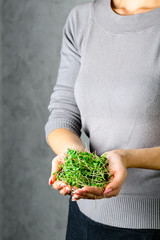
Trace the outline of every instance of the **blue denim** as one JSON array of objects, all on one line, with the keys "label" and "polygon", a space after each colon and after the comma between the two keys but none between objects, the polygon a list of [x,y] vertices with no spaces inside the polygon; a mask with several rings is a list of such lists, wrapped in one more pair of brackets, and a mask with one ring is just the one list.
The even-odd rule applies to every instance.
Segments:
[{"label": "blue denim", "polygon": [[70,195],[69,202],[68,222],[67,225],[66,236],[65,240],[160,240],[160,229],[133,229],[114,227],[102,224],[92,220],[85,215],[80,211],[76,201],[71,201],[71,197]]}]

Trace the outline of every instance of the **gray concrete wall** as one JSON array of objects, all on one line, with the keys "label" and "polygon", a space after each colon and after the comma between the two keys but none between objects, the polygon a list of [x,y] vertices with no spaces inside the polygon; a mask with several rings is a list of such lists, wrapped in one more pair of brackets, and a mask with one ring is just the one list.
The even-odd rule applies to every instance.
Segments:
[{"label": "gray concrete wall", "polygon": [[2,33],[1,35],[2,30],[2,26],[1,11],[1,0],[0,1],[0,54],[1,52],[0,57],[0,217],[1,215],[0,220],[0,240],[2,237],[2,141],[1,137],[2,139],[2,133],[1,135],[2,129],[2,99],[1,97],[2,93],[2,89],[1,85],[2,81],[2,65],[1,67],[2,63]]},{"label": "gray concrete wall", "polygon": [[[3,0],[2,5],[2,43],[1,56],[3,56],[2,67],[2,86],[1,117],[3,128],[1,126],[1,135],[2,139],[1,148],[2,152],[1,173],[0,191],[2,211],[0,215],[0,220],[2,223],[2,228],[0,232],[0,239],[3,240],[63,240],[65,236],[67,222],[68,206],[68,202],[69,196],[63,196],[57,191],[53,189],[48,185],[48,181],[51,170],[51,160],[56,156],[47,144],[45,138],[44,126],[48,118],[49,113],[47,108],[52,90],[56,80],[60,57],[60,52],[62,32],[62,28],[68,13],[72,7],[86,1],[64,0]],[[83,132],[81,141],[86,142],[87,138]]]}]

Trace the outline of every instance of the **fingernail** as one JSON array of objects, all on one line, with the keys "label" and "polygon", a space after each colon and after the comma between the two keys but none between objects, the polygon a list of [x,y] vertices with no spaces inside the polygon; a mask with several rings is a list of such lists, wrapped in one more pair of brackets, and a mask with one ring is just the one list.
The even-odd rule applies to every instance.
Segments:
[{"label": "fingernail", "polygon": [[77,199],[79,198],[79,196],[75,194],[74,194],[72,198]]},{"label": "fingernail", "polygon": [[62,187],[64,187],[68,185],[64,183],[63,183],[59,185]]},{"label": "fingernail", "polygon": [[84,191],[84,189],[83,188],[79,188],[80,191]]},{"label": "fingernail", "polygon": [[105,189],[104,194],[107,194],[111,192],[112,190],[112,188],[110,188],[106,190]]},{"label": "fingernail", "polygon": [[82,188],[79,188],[80,192],[84,192],[87,193],[87,191]]},{"label": "fingernail", "polygon": [[76,190],[72,188],[72,193],[75,193],[76,191]]},{"label": "fingernail", "polygon": [[76,201],[80,198],[76,195],[73,195],[72,197],[72,201]]},{"label": "fingernail", "polygon": [[78,191],[78,190],[75,190],[74,193],[78,194],[82,194],[79,192]]},{"label": "fingernail", "polygon": [[49,185],[53,184],[52,177],[50,177],[48,183]]},{"label": "fingernail", "polygon": [[79,195],[77,196],[82,196],[83,194],[83,192],[74,192]]},{"label": "fingernail", "polygon": [[71,191],[69,187],[66,187],[67,192],[70,193]]}]

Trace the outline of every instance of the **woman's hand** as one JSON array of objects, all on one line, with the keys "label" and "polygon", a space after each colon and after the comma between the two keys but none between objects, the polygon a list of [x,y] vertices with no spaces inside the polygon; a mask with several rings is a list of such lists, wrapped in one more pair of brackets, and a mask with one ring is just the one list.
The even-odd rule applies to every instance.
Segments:
[{"label": "woman's hand", "polygon": [[[76,193],[72,196],[77,198],[74,200],[83,199],[97,199],[114,197],[118,195],[123,184],[127,176],[126,160],[125,159],[120,153],[119,149],[111,151],[105,153],[107,153],[107,156],[106,156],[109,160],[109,164],[108,169],[109,167],[110,174],[113,174],[113,178],[112,176],[110,183],[106,185],[104,192],[99,188],[98,187],[94,187],[86,186],[82,188],[85,192],[83,193],[80,189],[76,189]],[[104,153],[101,155],[102,156]]]},{"label": "woman's hand", "polygon": [[49,179],[49,185],[52,185],[53,188],[57,190],[60,190],[60,194],[65,195],[69,194],[70,196],[72,189],[72,187],[71,186],[66,184],[66,182],[62,181],[60,181],[56,180],[56,178],[57,174],[53,175],[53,173],[61,170],[61,169],[60,165],[65,163],[65,157],[66,157],[64,153],[62,153],[58,155],[54,158],[53,157],[52,164],[51,175]]}]

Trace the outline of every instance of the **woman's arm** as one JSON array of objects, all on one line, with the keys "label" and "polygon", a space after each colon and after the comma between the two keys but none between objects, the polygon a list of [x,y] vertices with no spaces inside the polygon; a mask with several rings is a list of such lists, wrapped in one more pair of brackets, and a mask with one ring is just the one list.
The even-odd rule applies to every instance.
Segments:
[{"label": "woman's arm", "polygon": [[85,151],[85,148],[81,140],[78,135],[77,135],[70,130],[68,129],[62,128],[58,128],[49,133],[47,140],[49,145],[53,151],[54,151],[56,155],[59,155],[61,153],[66,153],[68,148]]},{"label": "woman's arm", "polygon": [[119,153],[125,161],[126,163],[126,167],[129,168],[142,168],[147,169],[160,170],[160,148],[159,146],[157,147],[148,148],[132,149],[118,149],[114,150],[114,152]]},{"label": "woman's arm", "polygon": [[[61,185],[63,181],[56,181],[56,174],[54,175],[52,174],[60,170],[61,166],[60,165],[64,163],[64,158],[68,148],[72,148],[78,150],[85,150],[80,138],[82,132],[81,130],[82,126],[80,110],[79,109],[75,97],[74,88],[75,90],[75,83],[80,69],[81,63],[81,48],[79,44],[82,36],[81,35],[83,31],[79,24],[79,13],[76,5],[69,13],[65,22],[62,33],[62,40],[60,54],[60,61],[58,71],[56,84],[54,86],[52,93],[50,97],[50,102],[48,106],[50,113],[48,120],[45,125],[45,134],[47,142],[51,149],[55,152],[57,156],[52,160],[51,175],[49,179],[49,185],[52,184],[55,189],[60,190],[60,193],[66,195],[68,190],[72,191],[71,190],[71,186],[67,186],[65,187]],[[83,26],[86,27],[87,21],[86,24],[83,20]],[[87,19],[88,22],[88,16]]]},{"label": "woman's arm", "polygon": [[[105,189],[104,194],[107,198],[113,197],[118,195],[123,184],[127,176],[127,168],[140,168],[147,169],[160,170],[160,147],[152,147],[152,148],[130,149],[118,149],[106,152],[104,153],[107,153],[107,157],[109,160],[109,164],[111,173],[113,174],[113,178],[111,182],[107,185]],[[75,195],[72,197],[76,197],[76,200],[81,199],[79,198],[86,199],[97,199],[105,197],[102,194],[101,194],[99,190],[94,187],[91,187],[87,186],[83,188],[86,192],[81,194],[81,190],[77,190],[77,194],[73,194]]]}]

